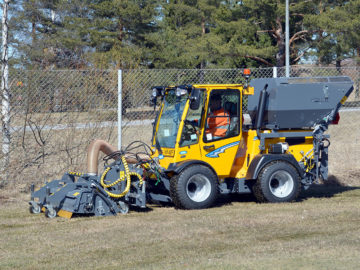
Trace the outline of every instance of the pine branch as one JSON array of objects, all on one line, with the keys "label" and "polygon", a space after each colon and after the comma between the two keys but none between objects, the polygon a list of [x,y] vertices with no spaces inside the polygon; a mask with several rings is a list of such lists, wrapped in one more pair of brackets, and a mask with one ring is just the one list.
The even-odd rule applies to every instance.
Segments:
[{"label": "pine branch", "polygon": [[252,56],[246,55],[243,57],[250,59],[260,62],[270,67],[271,67],[273,66],[274,65],[264,59],[256,56]]},{"label": "pine branch", "polygon": [[294,34],[291,39],[290,38],[289,44],[293,44],[291,43],[301,38],[302,36],[300,35],[307,34],[311,33],[307,30],[304,30],[300,31]]}]

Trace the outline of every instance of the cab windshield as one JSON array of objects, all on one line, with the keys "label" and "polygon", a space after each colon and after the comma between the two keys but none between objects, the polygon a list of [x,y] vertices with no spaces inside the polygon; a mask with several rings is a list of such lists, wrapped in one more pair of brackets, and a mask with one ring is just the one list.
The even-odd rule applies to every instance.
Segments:
[{"label": "cab windshield", "polygon": [[159,122],[158,129],[155,135],[155,142],[157,146],[167,148],[175,148],[176,139],[181,119],[187,99],[187,94],[179,97],[175,95],[175,90],[171,90],[167,92],[164,98],[163,106],[164,106],[161,114]]}]

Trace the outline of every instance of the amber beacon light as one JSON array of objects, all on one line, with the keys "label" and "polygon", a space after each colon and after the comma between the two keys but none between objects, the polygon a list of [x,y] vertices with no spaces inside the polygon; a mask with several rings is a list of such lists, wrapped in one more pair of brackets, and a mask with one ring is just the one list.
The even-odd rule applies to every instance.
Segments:
[{"label": "amber beacon light", "polygon": [[249,69],[244,69],[243,74],[243,76],[247,79],[249,79],[251,75],[251,70]]}]

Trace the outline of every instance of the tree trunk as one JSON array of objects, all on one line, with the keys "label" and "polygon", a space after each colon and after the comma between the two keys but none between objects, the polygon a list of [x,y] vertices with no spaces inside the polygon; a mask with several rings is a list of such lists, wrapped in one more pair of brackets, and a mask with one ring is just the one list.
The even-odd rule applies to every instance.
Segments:
[{"label": "tree trunk", "polygon": [[11,141],[10,130],[10,93],[8,85],[8,22],[8,8],[10,0],[3,0],[2,33],[2,78],[1,82],[2,102],[2,118],[1,116],[2,124],[2,155],[3,160],[2,164],[1,176],[0,185],[7,182],[9,177],[8,172],[8,167],[10,163],[10,145]]},{"label": "tree trunk", "polygon": [[279,67],[283,67],[285,64],[285,37],[281,23],[281,19],[279,16],[276,21],[277,23],[277,28],[274,32],[277,42],[278,51],[276,55],[276,66]]},{"label": "tree trunk", "polygon": [[36,17],[32,16],[31,29],[31,46],[30,55],[31,63],[32,67],[37,66],[39,64],[38,59],[32,52],[37,45],[36,46],[37,41],[36,36],[36,25],[35,18]]},{"label": "tree trunk", "polygon": [[283,67],[285,64],[285,44],[284,40],[278,40],[277,44],[278,50],[278,51],[276,55],[276,63],[277,67]]},{"label": "tree trunk", "polygon": [[336,62],[336,68],[339,74],[341,74],[341,60],[337,59]]}]

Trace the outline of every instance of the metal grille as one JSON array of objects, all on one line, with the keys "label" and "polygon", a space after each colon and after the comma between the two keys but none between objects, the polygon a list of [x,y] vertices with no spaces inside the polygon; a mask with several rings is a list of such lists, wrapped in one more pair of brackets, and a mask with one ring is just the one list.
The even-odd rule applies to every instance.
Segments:
[{"label": "metal grille", "polygon": [[[11,96],[11,109],[10,113],[11,133],[10,162],[9,167],[3,169],[9,173],[9,182],[15,182],[26,190],[31,182],[41,182],[57,177],[69,170],[85,171],[87,145],[95,138],[101,138],[117,146],[117,97],[118,83],[117,70],[61,71],[45,71],[11,70],[9,84]],[[151,90],[153,86],[191,84],[220,83],[243,83],[242,69],[180,70],[124,70],[122,80],[122,145],[126,145],[135,140],[141,140],[149,143],[152,135],[152,124],[155,113],[150,101]],[[343,108],[339,125],[330,127],[331,140],[330,155],[330,168],[334,170],[348,170],[360,167],[357,156],[360,152],[360,128],[358,124],[360,120],[359,108],[360,104],[359,90],[360,78],[360,68],[352,67],[338,68],[293,66],[291,70],[291,77],[330,76],[344,75],[352,77],[355,89]],[[252,69],[252,78],[280,76],[285,76],[285,68],[267,68],[263,69]]]}]

